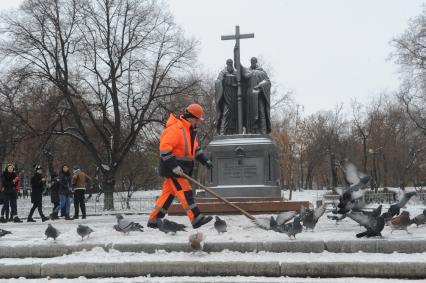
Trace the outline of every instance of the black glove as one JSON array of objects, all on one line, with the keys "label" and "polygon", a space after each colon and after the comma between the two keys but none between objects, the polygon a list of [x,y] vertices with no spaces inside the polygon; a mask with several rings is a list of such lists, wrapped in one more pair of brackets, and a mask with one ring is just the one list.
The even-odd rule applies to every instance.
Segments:
[{"label": "black glove", "polygon": [[206,166],[208,169],[212,169],[214,166],[212,161],[211,160],[207,160],[206,162]]}]

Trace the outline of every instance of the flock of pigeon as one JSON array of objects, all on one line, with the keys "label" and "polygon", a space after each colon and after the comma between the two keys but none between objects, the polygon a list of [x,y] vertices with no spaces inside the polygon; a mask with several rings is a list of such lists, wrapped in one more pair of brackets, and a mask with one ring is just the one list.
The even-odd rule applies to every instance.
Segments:
[{"label": "flock of pigeon", "polygon": [[[426,208],[423,213],[411,219],[408,211],[401,211],[416,192],[409,192],[403,193],[398,202],[392,204],[386,212],[382,213],[382,204],[371,210],[365,210],[364,196],[365,190],[370,178],[366,174],[359,172],[353,164],[347,162],[342,167],[348,186],[336,189],[340,196],[338,203],[327,217],[337,223],[347,217],[355,221],[361,226],[365,228],[363,232],[356,234],[356,238],[382,236],[381,232],[387,224],[390,226],[392,232],[395,230],[404,230],[408,233],[407,227],[413,224],[418,226],[426,223]],[[324,204],[315,209],[301,207],[300,212],[293,211],[280,213],[279,215],[264,219],[265,223],[262,227],[266,229],[281,233],[287,234],[290,239],[305,230],[311,229],[313,231],[318,221],[326,213],[326,205]],[[116,215],[117,224],[112,227],[117,231],[124,234],[128,234],[133,231],[143,232],[143,226],[139,223],[127,220],[120,214]],[[166,219],[158,219],[158,228],[161,232],[175,234],[180,231],[186,231],[186,226]],[[204,239],[203,233],[197,231],[196,233],[189,236],[189,243],[193,250],[200,250],[202,247],[201,243]],[[83,239],[88,236],[95,231],[88,226],[79,224],[77,228],[77,234]],[[59,231],[49,223],[45,233],[46,239],[51,238],[55,240],[60,235]],[[227,232],[227,225],[225,221],[216,216],[216,220],[214,226],[219,234]],[[6,230],[0,229],[0,237],[12,233]]]},{"label": "flock of pigeon", "polygon": [[[412,197],[416,195],[416,191],[403,193],[398,202],[392,204],[386,212],[382,213],[382,204],[370,211],[365,209],[364,194],[370,178],[369,176],[361,172],[350,162],[346,162],[342,167],[348,186],[335,189],[339,195],[339,202],[333,210],[331,215],[326,215],[329,219],[333,220],[337,223],[347,217],[355,221],[366,230],[355,235],[359,238],[364,237],[373,237],[377,236],[382,237],[381,233],[385,226],[389,224],[392,234],[394,230],[404,230],[408,233],[407,227],[413,224],[420,225],[426,224],[426,209],[420,214],[411,219],[408,211],[401,211]],[[302,207],[299,213],[295,212],[284,212],[280,214],[275,218],[272,215],[269,221],[268,229],[278,232],[287,234],[291,238],[302,232],[304,227],[313,231],[319,219],[326,211],[326,207],[324,203],[323,205],[315,209],[311,209]],[[292,218],[294,222],[289,222]]]},{"label": "flock of pigeon", "polygon": [[[130,221],[124,218],[120,213],[116,215],[117,224],[112,228],[119,232],[124,234],[128,234],[133,231],[137,231],[142,232],[144,227],[140,224],[136,222]],[[180,231],[186,231],[186,226],[166,219],[158,219],[158,227],[161,232],[175,234]],[[202,242],[205,238],[201,232],[197,231],[196,233],[189,236],[189,241],[190,245],[193,250],[202,250]],[[51,224],[49,224],[45,231],[46,240],[51,238],[55,241],[60,236],[61,232]],[[87,239],[94,230],[88,226],[81,224],[77,226],[76,233],[84,240],[85,236]],[[227,232],[227,225],[225,221],[216,216],[216,220],[214,226],[218,233],[223,233]],[[4,236],[12,233],[6,230],[0,229],[0,237]]]}]

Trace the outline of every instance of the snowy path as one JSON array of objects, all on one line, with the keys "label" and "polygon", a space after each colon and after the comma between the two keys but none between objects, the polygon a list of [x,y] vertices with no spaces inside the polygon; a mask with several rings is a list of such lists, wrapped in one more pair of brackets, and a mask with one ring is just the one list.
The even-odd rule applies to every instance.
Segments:
[{"label": "snowy path", "polygon": [[[167,235],[153,229],[148,228],[142,233],[133,232],[126,236],[115,231],[112,227],[115,223],[115,217],[110,215],[90,217],[85,220],[78,220],[70,221],[60,220],[43,223],[12,223],[0,224],[0,228],[12,231],[13,234],[0,238],[0,246],[47,245],[53,244],[51,240],[44,240],[44,232],[48,223],[52,223],[62,233],[57,240],[57,244],[70,245],[80,244],[81,240],[76,233],[77,224],[87,224],[96,231],[84,243],[96,244],[147,243],[187,243],[188,237],[194,230],[188,227],[187,232],[180,232],[175,235]],[[221,217],[228,223],[228,232],[219,236],[213,226],[213,222],[199,229],[206,237],[206,242],[253,242],[276,241],[286,241],[290,239],[284,234],[260,229],[243,216],[234,215]],[[355,235],[364,229],[349,219],[345,219],[337,225],[326,217],[322,216],[314,232],[304,232],[296,236],[298,240],[357,240]],[[404,231],[395,231],[392,235],[389,227],[385,227],[382,233],[385,239],[414,240],[426,240],[426,224],[417,228],[413,225],[408,230],[413,234],[408,234]],[[148,215],[128,215],[126,219],[139,222],[145,226]],[[182,216],[173,216],[168,219],[189,225],[187,218]],[[424,208],[420,206],[413,206],[408,208],[412,215],[418,215]]]},{"label": "snowy path", "polygon": [[126,283],[175,283],[179,282],[186,283],[250,283],[254,282],[263,283],[425,283],[426,280],[388,279],[362,278],[300,278],[280,277],[276,278],[266,277],[251,277],[240,276],[236,277],[145,277],[123,278],[101,278],[91,279],[83,277],[72,279],[49,279],[45,278],[41,279],[10,279],[4,280],[0,279],[0,283],[43,283],[47,282],[52,283],[79,283],[83,282],[88,283],[117,283],[121,282]]}]

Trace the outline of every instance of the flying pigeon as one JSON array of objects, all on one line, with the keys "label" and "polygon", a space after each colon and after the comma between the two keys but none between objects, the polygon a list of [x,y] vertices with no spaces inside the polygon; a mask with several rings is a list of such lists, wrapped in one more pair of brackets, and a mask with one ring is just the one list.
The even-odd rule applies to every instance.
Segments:
[{"label": "flying pigeon", "polygon": [[49,238],[53,238],[56,242],[56,238],[60,235],[60,233],[57,229],[52,226],[52,224],[48,224],[48,226],[45,231],[46,241]]},{"label": "flying pigeon", "polygon": [[396,217],[391,219],[389,222],[389,224],[391,228],[391,234],[392,234],[394,230],[405,230],[409,235],[407,228],[411,223],[410,217],[410,213],[407,211],[403,211],[400,215]]},{"label": "flying pigeon", "polygon": [[370,215],[374,217],[377,217],[381,215],[382,207],[382,205],[379,205],[379,206],[371,211],[361,211],[363,214],[368,216]]},{"label": "flying pigeon", "polygon": [[392,204],[389,208],[387,212],[384,213],[385,220],[387,221],[391,220],[394,216],[396,216],[400,214],[400,209],[404,207],[407,204],[411,197],[412,197],[417,194],[416,193],[414,190],[413,192],[403,193],[402,196],[397,203]]},{"label": "flying pigeon", "polygon": [[336,221],[336,225],[338,225],[339,222],[346,218],[346,214],[342,214],[338,215],[327,215],[327,217],[328,219]]},{"label": "flying pigeon", "polygon": [[167,234],[167,233],[171,233],[175,234],[179,231],[185,231],[186,226],[182,224],[177,223],[166,219],[157,219],[158,226],[159,230]]},{"label": "flying pigeon", "polygon": [[347,182],[351,184],[349,187],[335,189],[340,196],[337,213],[344,214],[348,212],[353,209],[356,210],[363,208],[365,204],[363,200],[364,190],[367,184],[370,179],[370,177],[364,173],[360,172],[355,165],[349,162],[345,162],[343,169]]},{"label": "flying pigeon", "polygon": [[300,233],[303,231],[303,227],[300,222],[300,219],[297,215],[293,220],[293,222],[281,225],[276,227],[276,231],[287,234],[290,239],[291,239],[292,235],[296,240],[296,234]]},{"label": "flying pigeon", "polygon": [[417,215],[417,216],[412,219],[410,224],[416,224],[418,228],[419,225],[426,224],[426,209],[424,209],[422,214]]},{"label": "flying pigeon", "polygon": [[225,221],[221,219],[217,216],[216,215],[216,219],[214,225],[214,226],[218,233],[218,234],[227,232],[227,225]]},{"label": "flying pigeon", "polygon": [[288,212],[283,212],[279,214],[276,218],[276,221],[278,225],[282,225],[287,222],[294,218],[297,214],[297,212],[295,211],[286,211]]},{"label": "flying pigeon", "polygon": [[326,208],[324,204],[319,207],[313,210],[311,209],[302,209],[301,214],[300,220],[302,221],[303,225],[306,229],[310,229],[313,231],[320,217],[325,213]]},{"label": "flying pigeon", "polygon": [[92,232],[94,232],[91,228],[85,225],[80,225],[82,224],[78,225],[77,230],[77,234],[82,237],[82,241],[86,236],[89,237]]},{"label": "flying pigeon", "polygon": [[189,242],[191,247],[193,251],[198,251],[202,250],[202,242],[204,239],[204,237],[202,233],[198,231],[197,232],[189,236]]},{"label": "flying pigeon", "polygon": [[117,214],[116,216],[117,220],[117,224],[112,227],[117,231],[125,234],[129,234],[130,231],[138,231],[143,232],[143,226],[136,222],[129,221],[124,219],[124,218],[121,214]]},{"label": "flying pigeon", "polygon": [[367,215],[361,212],[351,212],[346,214],[346,216],[358,223],[365,228],[366,228],[366,231],[356,234],[356,238],[367,237],[382,236],[381,233],[385,225],[385,221],[383,216],[382,215],[378,216],[375,216],[372,214]]},{"label": "flying pigeon", "polygon": [[2,237],[8,234],[12,234],[12,232],[6,230],[0,229],[0,237]]}]

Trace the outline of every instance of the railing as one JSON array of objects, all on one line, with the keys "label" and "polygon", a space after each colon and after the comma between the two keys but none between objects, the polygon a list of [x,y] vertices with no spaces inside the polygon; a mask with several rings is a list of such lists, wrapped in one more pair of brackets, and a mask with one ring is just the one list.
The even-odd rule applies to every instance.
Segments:
[{"label": "railing", "polygon": [[[391,192],[382,192],[366,191],[364,195],[364,200],[367,204],[371,203],[386,204],[390,204],[394,203],[398,201],[397,196],[398,198],[398,194]],[[422,191],[423,192],[417,192],[416,196],[412,198],[413,201],[417,201],[422,204],[426,204],[426,192]],[[339,195],[327,194],[323,196],[324,200],[327,200],[331,202],[338,202],[339,200]]]},{"label": "railing", "polygon": [[[104,210],[104,197],[98,198],[100,199],[92,198],[86,201],[86,212],[88,215],[101,214],[115,213],[120,212],[127,213],[149,213],[154,206],[156,198],[154,197],[143,197],[131,198],[128,200],[117,197],[113,199],[114,206],[114,210],[110,211]],[[18,209],[18,215],[21,217],[27,217],[32,206],[30,198],[19,198],[17,203]],[[50,197],[43,197],[43,211],[45,215],[49,215],[53,209],[53,205],[50,201]],[[72,202],[71,207],[70,215],[73,216],[74,214],[74,206]],[[38,217],[38,213],[36,209],[35,216]]]}]

